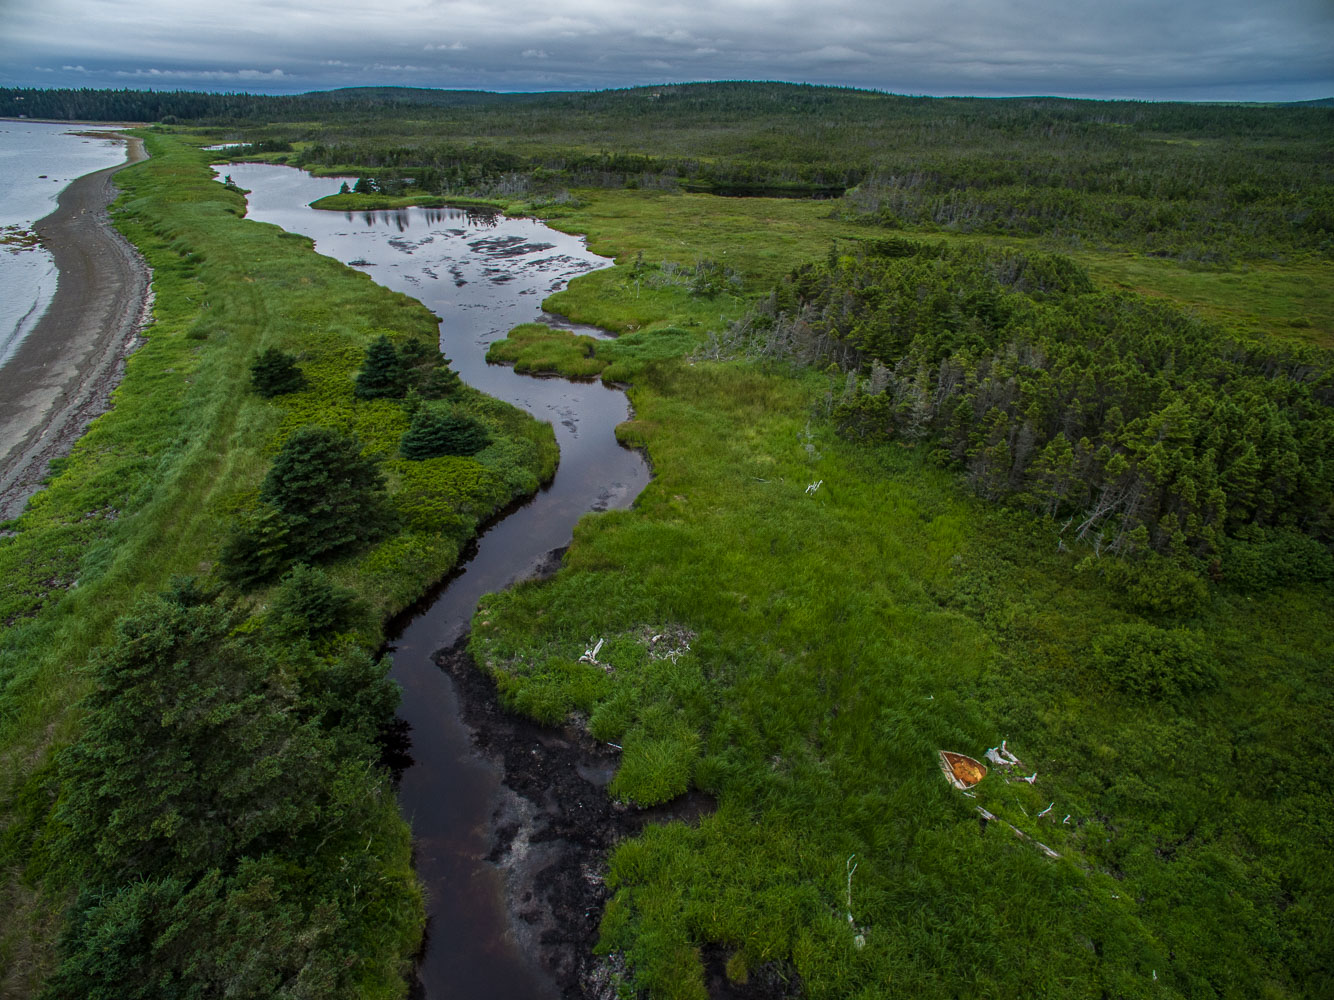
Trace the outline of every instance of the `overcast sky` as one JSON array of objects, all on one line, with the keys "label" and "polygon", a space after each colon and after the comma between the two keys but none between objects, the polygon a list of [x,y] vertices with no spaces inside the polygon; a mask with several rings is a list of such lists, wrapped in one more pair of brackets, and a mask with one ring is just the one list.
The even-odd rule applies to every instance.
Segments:
[{"label": "overcast sky", "polygon": [[1043,94],[1113,98],[1290,101],[1334,96],[1334,0],[745,0],[683,3],[660,0],[271,0],[0,0],[0,85],[225,90],[278,93],[361,85],[394,85],[510,91],[592,89],[672,82],[732,79],[776,80],[857,86],[905,94],[1005,96]]}]

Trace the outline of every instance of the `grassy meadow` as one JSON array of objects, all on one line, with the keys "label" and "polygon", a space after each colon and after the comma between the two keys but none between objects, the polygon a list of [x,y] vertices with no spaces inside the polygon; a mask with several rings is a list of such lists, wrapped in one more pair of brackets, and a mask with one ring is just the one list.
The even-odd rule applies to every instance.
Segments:
[{"label": "grassy meadow", "polygon": [[[624,332],[603,343],[530,324],[494,346],[490,358],[529,370],[630,381],[636,417],[618,430],[624,442],[646,448],[655,476],[633,509],[584,520],[556,578],[488,598],[474,623],[473,652],[514,708],[549,722],[572,721],[625,750],[611,793],[647,805],[698,787],[717,796],[718,811],[695,826],[656,827],[612,853],[602,947],[625,955],[636,987],[652,997],[705,997],[702,947],[722,946],[732,981],[777,974],[802,996],[1316,997],[1331,988],[1327,797],[1306,763],[1331,751],[1329,586],[1321,583],[1250,592],[1214,585],[1200,604],[1172,615],[1144,607],[1081,549],[1058,544],[1058,523],[986,505],[917,447],[845,440],[830,419],[845,382],[840,375],[717,356],[716,330],[776,273],[859,236],[810,203],[584,191],[585,207],[552,220],[618,257],[619,267],[580,278],[547,307]],[[1217,673],[1216,686],[1184,696],[1127,692],[1102,651],[1124,629],[1185,630]],[[1096,278],[1198,305],[1218,275],[1169,262],[1077,255]],[[1215,316],[1248,333],[1282,305],[1260,290],[1281,285],[1310,312],[1323,295],[1295,268],[1241,273],[1249,293],[1215,303]],[[1024,767],[993,769],[968,797],[943,781],[935,754],[944,748],[979,757],[1005,739]],[[688,264],[703,246],[738,270],[738,291],[700,297],[662,275],[662,260]],[[598,639],[606,639],[595,666],[578,659]]]}]

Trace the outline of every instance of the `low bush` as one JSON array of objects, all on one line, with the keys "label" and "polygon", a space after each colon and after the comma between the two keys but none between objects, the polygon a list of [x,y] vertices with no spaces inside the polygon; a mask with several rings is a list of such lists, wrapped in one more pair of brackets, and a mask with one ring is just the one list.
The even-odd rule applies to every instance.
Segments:
[{"label": "low bush", "polygon": [[1092,643],[1093,661],[1097,673],[1121,692],[1141,697],[1169,699],[1214,688],[1217,682],[1217,671],[1207,657],[1198,633],[1184,629],[1166,629],[1143,623],[1129,623],[1110,627],[1099,634]]},{"label": "low bush", "polygon": [[312,637],[318,634],[336,632],[350,621],[354,606],[354,592],[336,586],[323,571],[303,563],[299,563],[284,575],[271,603],[270,620],[279,635]]},{"label": "low bush", "polygon": [[453,410],[423,404],[415,413],[410,427],[401,440],[400,451],[404,458],[419,460],[449,455],[463,456],[474,455],[489,444],[489,434],[479,422]]},{"label": "low bush", "polygon": [[276,348],[271,347],[258,355],[251,367],[251,386],[259,395],[269,398],[300,390],[305,387],[306,381],[294,357]]}]

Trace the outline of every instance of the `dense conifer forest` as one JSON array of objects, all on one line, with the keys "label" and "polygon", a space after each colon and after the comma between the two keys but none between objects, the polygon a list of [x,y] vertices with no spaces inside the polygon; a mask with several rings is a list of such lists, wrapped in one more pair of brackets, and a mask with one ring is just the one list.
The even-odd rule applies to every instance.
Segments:
[{"label": "dense conifer forest", "polygon": [[1205,105],[1083,101],[1045,98],[995,100],[910,98],[866,91],[781,84],[718,83],[584,93],[510,95],[373,88],[286,97],[126,91],[0,91],[0,107],[22,106],[30,116],[75,120],[192,120],[256,133],[254,153],[298,149],[302,167],[371,167],[392,192],[407,185],[435,194],[514,193],[588,185],[638,185],[726,193],[834,197],[856,187],[845,207],[850,216],[889,226],[941,226],[955,231],[1056,237],[1077,245],[1125,245],[1164,255],[1209,261],[1311,252],[1327,259],[1334,250],[1330,134],[1334,110],[1325,107]]},{"label": "dense conifer forest", "polygon": [[[793,274],[751,318],[731,333],[759,356],[837,363],[849,374],[834,415],[847,432],[936,445],[940,459],[963,470],[970,485],[987,498],[1011,500],[1039,514],[1065,519],[1071,537],[1126,556],[1149,551],[1186,557],[1248,552],[1250,542],[1300,551],[1321,580],[1332,573],[1324,547],[1331,541],[1334,482],[1328,457],[1334,450],[1334,377],[1326,351],[1239,339],[1161,302],[1095,290],[1089,275],[1067,258],[884,240]],[[1243,567],[1210,562],[1218,578],[1246,573],[1253,557],[1246,554]]]}]

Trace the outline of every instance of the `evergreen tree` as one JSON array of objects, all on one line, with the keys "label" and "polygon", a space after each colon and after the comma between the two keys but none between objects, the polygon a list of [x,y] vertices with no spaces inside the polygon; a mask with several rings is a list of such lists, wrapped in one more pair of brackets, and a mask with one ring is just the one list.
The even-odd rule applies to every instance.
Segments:
[{"label": "evergreen tree", "polygon": [[447,455],[472,455],[486,447],[489,442],[488,434],[482,425],[468,416],[446,409],[422,405],[414,416],[410,427],[401,440],[400,451],[405,458],[418,460]]},{"label": "evergreen tree", "polygon": [[441,354],[438,346],[417,340],[406,342],[399,353],[408,374],[408,380],[413,382],[422,399],[441,399],[454,394],[460,385],[459,377],[449,366],[451,361]]},{"label": "evergreen tree", "polygon": [[348,623],[355,602],[352,591],[334,585],[323,571],[299,562],[284,577],[271,603],[270,620],[280,635],[309,637],[337,631]]},{"label": "evergreen tree", "polygon": [[248,590],[264,583],[278,575],[293,559],[293,549],[288,519],[270,505],[262,505],[259,509],[233,528],[224,542],[219,558],[221,576],[229,584],[243,590]]},{"label": "evergreen tree", "polygon": [[66,857],[88,859],[94,877],[121,880],[152,872],[180,872],[204,869],[239,851],[257,850],[286,840],[316,818],[321,786],[333,777],[316,728],[298,724],[268,688],[267,672],[252,640],[236,631],[241,619],[235,611],[216,602],[186,606],[158,597],[143,600],[117,627],[115,642],[94,661],[96,688],[86,701],[87,719],[80,739],[61,755],[62,797],[57,814],[67,834]]},{"label": "evergreen tree", "polygon": [[402,398],[407,390],[407,367],[399,353],[387,337],[382,335],[367,348],[364,364],[356,378],[354,393],[360,399],[391,398]]},{"label": "evergreen tree", "polygon": [[358,441],[330,428],[308,427],[296,431],[284,444],[260,487],[261,508],[233,531],[221,553],[223,577],[243,590],[271,579],[296,560],[311,562],[334,557],[356,546],[377,539],[392,526],[393,516],[386,502],[383,478],[375,460],[362,457]]},{"label": "evergreen tree", "polygon": [[442,357],[438,363],[432,366],[420,380],[418,390],[422,399],[439,400],[454,395],[461,386],[461,381],[457,373],[449,367],[448,359]]},{"label": "evergreen tree", "polygon": [[359,440],[327,427],[304,427],[293,434],[282,447],[260,488],[260,499],[278,510],[286,519],[295,555],[316,559],[378,536],[388,523],[383,477],[375,460],[361,456]]},{"label": "evergreen tree", "polygon": [[299,390],[305,387],[306,380],[294,357],[276,348],[270,347],[260,354],[251,365],[251,383],[254,390],[262,396],[269,398]]}]

